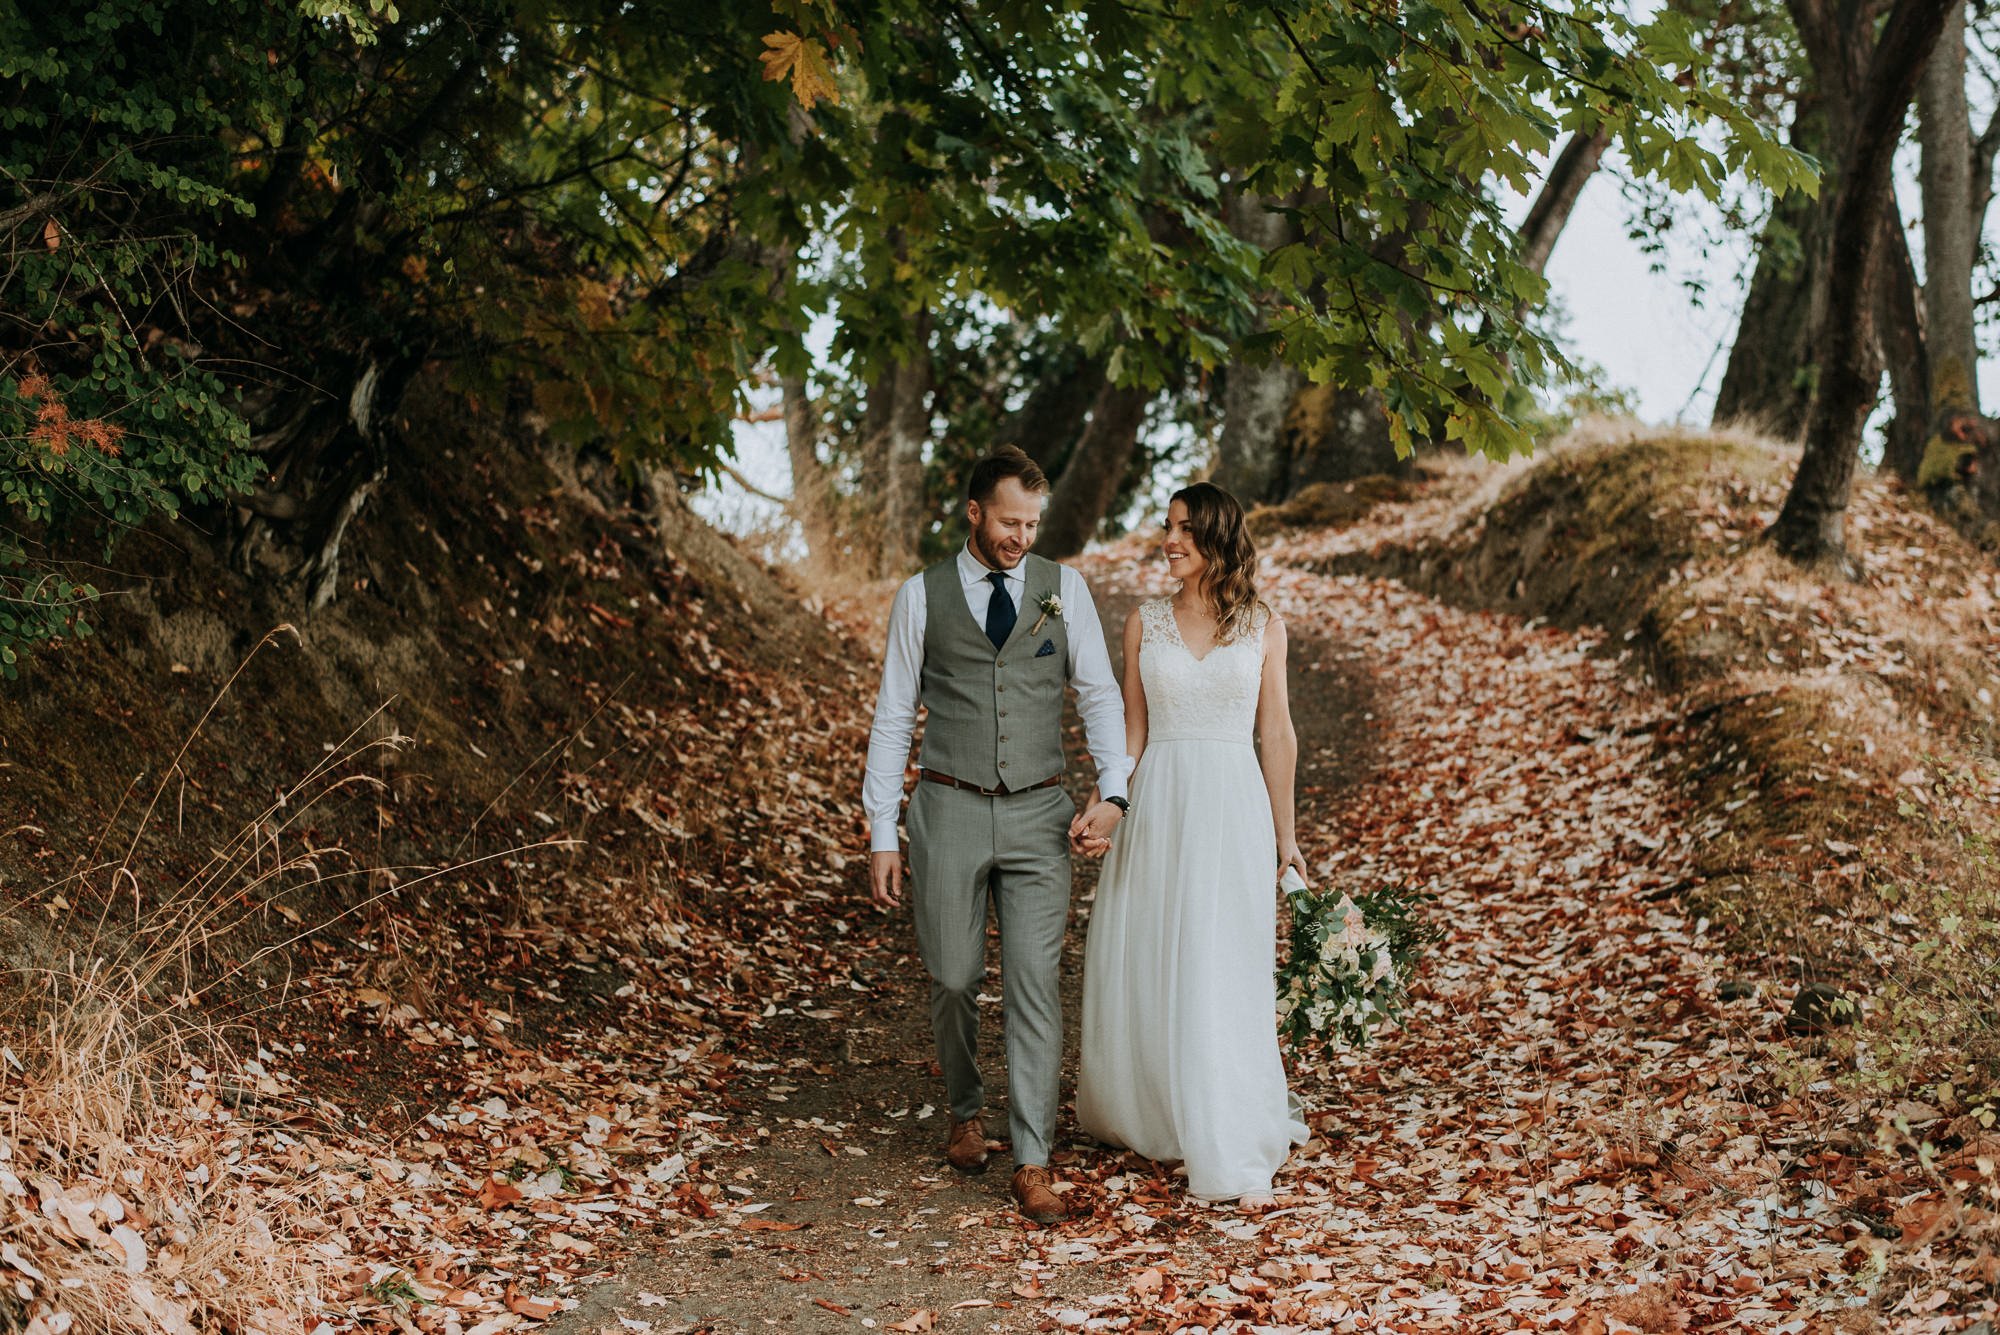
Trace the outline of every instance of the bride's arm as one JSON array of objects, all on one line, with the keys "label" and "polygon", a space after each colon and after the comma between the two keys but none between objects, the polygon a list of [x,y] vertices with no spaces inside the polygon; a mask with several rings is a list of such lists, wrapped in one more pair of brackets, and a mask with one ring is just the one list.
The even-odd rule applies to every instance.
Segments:
[{"label": "bride's arm", "polygon": [[1301,877],[1310,877],[1297,843],[1294,791],[1298,744],[1289,710],[1286,671],[1287,637],[1283,621],[1273,613],[1265,626],[1263,667],[1257,711],[1260,760],[1272,808],[1280,872],[1288,865],[1296,867]]},{"label": "bride's arm", "polygon": [[1140,655],[1143,629],[1140,611],[1135,608],[1126,619],[1123,630],[1123,703],[1126,732],[1126,750],[1134,765],[1135,774],[1147,739],[1147,712],[1140,667]]},{"label": "bride's arm", "polygon": [[[1127,616],[1123,632],[1123,709],[1126,732],[1126,751],[1134,767],[1131,773],[1135,775],[1146,738],[1146,707],[1140,675],[1139,659],[1142,631],[1140,613],[1136,609]],[[1080,839],[1079,827],[1072,825],[1072,851],[1091,856],[1101,855],[1109,846],[1108,836],[1096,839]],[[1087,811],[1100,800],[1100,791],[1093,786],[1085,805]]]}]

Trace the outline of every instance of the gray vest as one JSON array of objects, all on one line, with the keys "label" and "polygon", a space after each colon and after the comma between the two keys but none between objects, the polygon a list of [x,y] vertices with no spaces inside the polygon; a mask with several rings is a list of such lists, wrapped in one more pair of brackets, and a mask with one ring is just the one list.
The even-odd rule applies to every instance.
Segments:
[{"label": "gray vest", "polygon": [[923,767],[987,788],[1024,789],[1060,773],[1065,766],[1060,725],[1068,670],[1067,629],[1062,615],[1043,615],[1041,603],[1061,590],[1060,566],[1029,553],[1025,558],[1025,594],[1008,641],[998,652],[968,607],[955,557],[924,571],[927,612],[919,696],[928,713],[919,760]]}]

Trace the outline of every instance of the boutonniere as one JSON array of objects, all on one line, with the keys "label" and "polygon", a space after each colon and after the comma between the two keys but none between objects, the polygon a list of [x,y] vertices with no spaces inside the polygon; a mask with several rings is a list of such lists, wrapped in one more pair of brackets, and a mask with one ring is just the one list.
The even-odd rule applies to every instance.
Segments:
[{"label": "boutonniere", "polygon": [[1045,594],[1038,603],[1041,615],[1031,628],[1030,635],[1038,634],[1046,621],[1051,615],[1060,617],[1063,613],[1063,606],[1061,598],[1054,594]]}]

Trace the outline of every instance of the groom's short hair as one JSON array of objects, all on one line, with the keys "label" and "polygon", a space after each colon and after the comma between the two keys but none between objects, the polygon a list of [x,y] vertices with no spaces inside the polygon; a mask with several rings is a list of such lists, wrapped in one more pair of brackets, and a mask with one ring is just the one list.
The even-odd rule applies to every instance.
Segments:
[{"label": "groom's short hair", "polygon": [[983,504],[990,501],[999,483],[1007,477],[1017,478],[1028,491],[1046,492],[1049,488],[1048,479],[1036,462],[1021,449],[1012,445],[1000,447],[974,465],[968,482],[967,501]]}]

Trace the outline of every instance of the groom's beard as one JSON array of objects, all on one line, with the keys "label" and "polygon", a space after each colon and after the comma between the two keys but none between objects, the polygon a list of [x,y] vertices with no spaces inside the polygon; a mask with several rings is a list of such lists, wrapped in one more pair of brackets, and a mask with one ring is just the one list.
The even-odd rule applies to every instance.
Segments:
[{"label": "groom's beard", "polygon": [[1010,553],[990,545],[979,531],[975,530],[970,537],[975,556],[990,569],[1008,570],[1019,564],[1028,548],[1024,545]]}]

